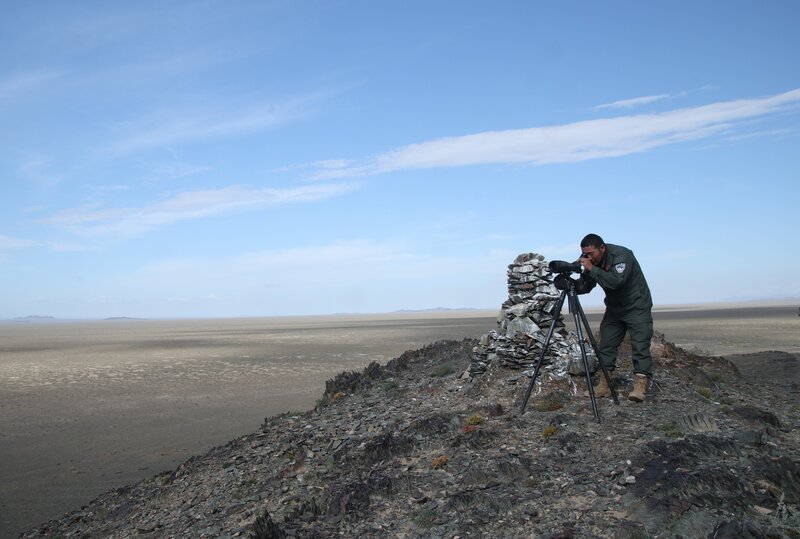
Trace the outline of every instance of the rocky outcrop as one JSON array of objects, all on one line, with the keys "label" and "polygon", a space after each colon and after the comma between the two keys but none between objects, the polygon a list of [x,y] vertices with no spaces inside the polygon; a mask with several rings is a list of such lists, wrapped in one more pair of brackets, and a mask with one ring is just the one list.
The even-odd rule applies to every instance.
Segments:
[{"label": "rocky outcrop", "polygon": [[[81,509],[24,533],[23,537],[197,537],[318,538],[329,537],[398,538],[536,537],[551,538],[726,537],[800,537],[800,403],[798,386],[775,385],[758,377],[745,377],[726,359],[693,355],[664,342],[647,402],[599,400],[602,422],[595,422],[588,399],[554,387],[535,394],[523,415],[518,411],[527,380],[517,369],[493,362],[482,377],[460,377],[473,360],[474,340],[438,342],[404,354],[383,366],[374,363],[361,373],[344,373],[331,380],[317,408],[308,412],[267,418],[259,432],[239,438],[146,481],[107,493]],[[621,367],[614,382],[623,394],[633,386]]]}]

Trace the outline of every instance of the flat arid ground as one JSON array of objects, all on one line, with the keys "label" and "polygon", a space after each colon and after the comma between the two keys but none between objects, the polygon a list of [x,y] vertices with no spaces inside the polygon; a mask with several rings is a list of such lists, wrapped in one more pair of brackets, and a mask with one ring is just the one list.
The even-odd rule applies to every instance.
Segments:
[{"label": "flat arid ground", "polygon": [[[98,494],[176,467],[187,459],[258,428],[265,417],[290,410],[309,410],[323,393],[325,381],[341,371],[360,370],[374,360],[382,364],[405,351],[418,348],[440,339],[476,338],[495,328],[496,310],[431,313],[403,313],[388,315],[168,321],[117,320],[90,322],[0,323],[0,537],[8,537],[87,503]],[[800,356],[800,322],[795,305],[656,309],[655,328],[677,345],[701,353],[728,356],[748,374],[764,357],[762,351],[779,350]],[[588,311],[588,317],[595,329],[602,313]]]}]

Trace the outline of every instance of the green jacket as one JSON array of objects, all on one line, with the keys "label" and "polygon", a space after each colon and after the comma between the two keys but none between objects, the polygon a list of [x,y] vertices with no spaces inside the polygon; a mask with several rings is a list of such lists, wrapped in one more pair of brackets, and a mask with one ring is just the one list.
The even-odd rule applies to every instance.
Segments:
[{"label": "green jacket", "polygon": [[624,247],[610,244],[606,244],[606,253],[599,266],[593,266],[589,272],[583,271],[576,285],[577,294],[584,294],[590,292],[598,283],[606,293],[605,302],[607,309],[617,312],[625,312],[633,310],[651,310],[653,304],[649,288],[641,268],[632,251]]}]

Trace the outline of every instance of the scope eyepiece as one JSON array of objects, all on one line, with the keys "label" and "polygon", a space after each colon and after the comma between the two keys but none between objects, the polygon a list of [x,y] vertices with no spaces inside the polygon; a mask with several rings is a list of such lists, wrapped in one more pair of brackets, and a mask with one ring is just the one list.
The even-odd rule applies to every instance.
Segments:
[{"label": "scope eyepiece", "polygon": [[557,273],[561,274],[566,273],[580,273],[582,270],[582,264],[575,262],[570,262],[558,260],[554,260],[549,263],[549,269],[551,273]]}]

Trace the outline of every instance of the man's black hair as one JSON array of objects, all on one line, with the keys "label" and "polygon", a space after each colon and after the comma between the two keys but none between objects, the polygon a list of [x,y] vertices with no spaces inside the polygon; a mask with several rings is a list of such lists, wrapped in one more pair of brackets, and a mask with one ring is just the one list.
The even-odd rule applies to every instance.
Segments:
[{"label": "man's black hair", "polygon": [[599,235],[590,233],[585,236],[582,240],[580,244],[581,248],[589,247],[593,247],[598,248],[605,245],[603,239]]}]

